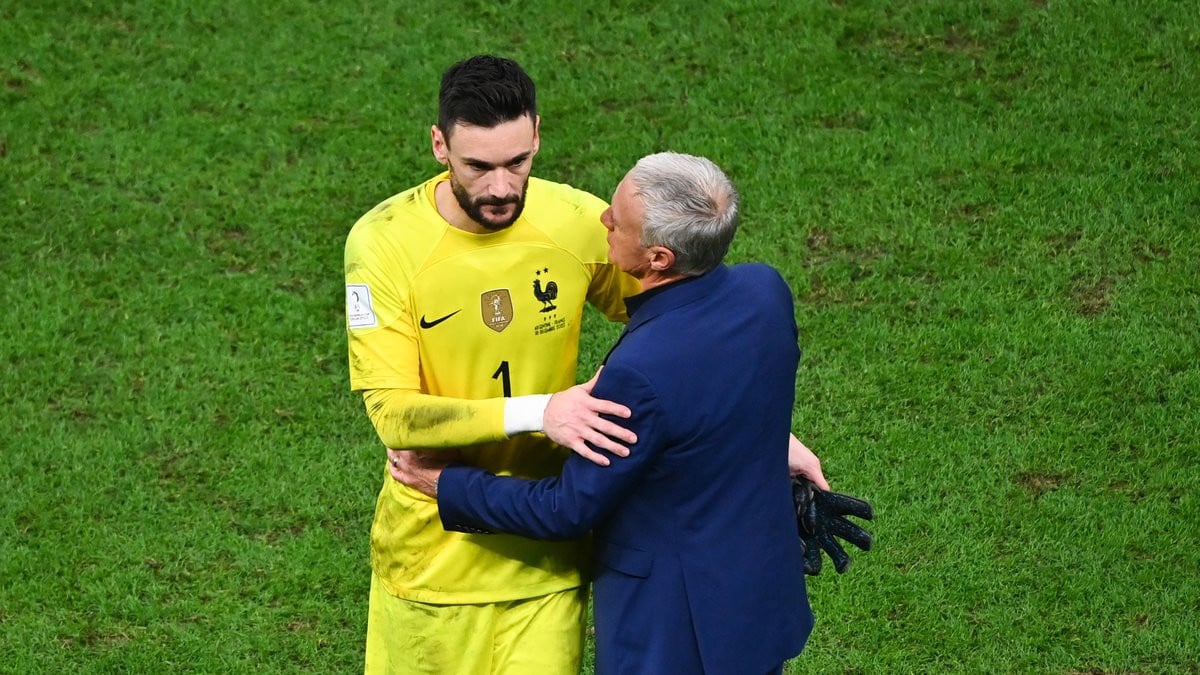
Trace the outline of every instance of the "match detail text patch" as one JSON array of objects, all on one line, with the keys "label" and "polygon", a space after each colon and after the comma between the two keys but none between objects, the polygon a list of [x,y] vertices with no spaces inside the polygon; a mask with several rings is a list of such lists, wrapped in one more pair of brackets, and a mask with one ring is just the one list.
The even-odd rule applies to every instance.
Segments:
[{"label": "match detail text patch", "polygon": [[346,300],[348,325],[350,329],[377,327],[377,321],[372,305],[369,288],[366,284],[346,284]]}]

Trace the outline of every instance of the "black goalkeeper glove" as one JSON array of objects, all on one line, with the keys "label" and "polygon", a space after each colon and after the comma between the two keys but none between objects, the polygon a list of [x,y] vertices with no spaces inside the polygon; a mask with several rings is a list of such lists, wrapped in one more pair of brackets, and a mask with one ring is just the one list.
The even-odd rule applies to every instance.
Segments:
[{"label": "black goalkeeper glove", "polygon": [[796,509],[799,535],[804,545],[804,570],[807,575],[819,575],[822,565],[821,550],[825,551],[831,559],[837,572],[843,574],[852,561],[835,537],[845,540],[864,551],[871,550],[872,537],[866,530],[846,519],[847,514],[870,521],[873,517],[872,507],[867,502],[856,498],[819,489],[809,480],[802,476],[792,476],[793,503]]}]

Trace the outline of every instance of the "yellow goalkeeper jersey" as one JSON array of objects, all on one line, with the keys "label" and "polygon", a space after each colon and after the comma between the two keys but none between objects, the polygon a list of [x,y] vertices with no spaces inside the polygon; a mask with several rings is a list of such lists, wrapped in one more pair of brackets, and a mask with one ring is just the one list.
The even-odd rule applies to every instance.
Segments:
[{"label": "yellow goalkeeper jersey", "polygon": [[[605,230],[599,218],[606,205],[601,199],[565,185],[530,178],[523,215],[511,226],[498,232],[472,234],[450,226],[436,210],[435,188],[449,177],[446,172],[384,202],[357,221],[346,240],[345,265],[350,381],[352,390],[400,389],[434,396],[399,410],[405,429],[425,448],[460,448],[465,461],[499,474],[536,478],[558,473],[567,452],[538,433],[505,438],[502,397],[557,392],[574,384],[584,302],[590,302],[613,320],[626,321],[623,297],[637,293],[637,283],[608,262]],[[496,602],[537,596],[578,586],[585,553],[582,542],[540,542],[514,536],[449,533],[442,529],[435,501],[392,480],[385,470],[371,533],[372,566],[392,594],[420,602],[455,604]]]}]

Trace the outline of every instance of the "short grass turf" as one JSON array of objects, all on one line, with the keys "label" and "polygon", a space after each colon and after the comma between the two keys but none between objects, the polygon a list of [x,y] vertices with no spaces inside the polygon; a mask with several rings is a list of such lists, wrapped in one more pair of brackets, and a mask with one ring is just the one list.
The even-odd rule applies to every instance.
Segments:
[{"label": "short grass turf", "polygon": [[[544,142],[535,173],[607,196],[638,156],[667,149],[711,156],[743,192],[745,218],[729,259],[773,263],[793,285],[804,357],[797,383],[795,432],[820,454],[834,487],[872,501],[876,544],[844,577],[828,571],[808,584],[819,625],[789,673],[1020,672],[1087,674],[1199,672],[1198,466],[1200,137],[1200,15],[1186,2],[946,1],[657,2],[265,3],[66,3],[0,3],[0,409],[4,477],[0,516],[0,672],[358,672],[368,590],[367,538],[382,453],[346,377],[341,265],[343,238],[361,212],[437,170],[427,148],[441,70],[472,52],[504,53],[523,63],[539,83]],[[579,377],[588,376],[619,330],[590,314]]]}]

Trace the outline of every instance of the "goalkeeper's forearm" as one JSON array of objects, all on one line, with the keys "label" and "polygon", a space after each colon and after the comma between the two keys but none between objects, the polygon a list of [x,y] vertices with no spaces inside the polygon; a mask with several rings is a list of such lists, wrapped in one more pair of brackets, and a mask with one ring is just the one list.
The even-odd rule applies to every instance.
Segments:
[{"label": "goalkeeper's forearm", "polygon": [[362,392],[368,416],[384,446],[395,449],[445,449],[503,440],[518,433],[541,430],[542,416],[549,395],[542,395],[472,400],[435,396],[407,389],[375,389]]}]

